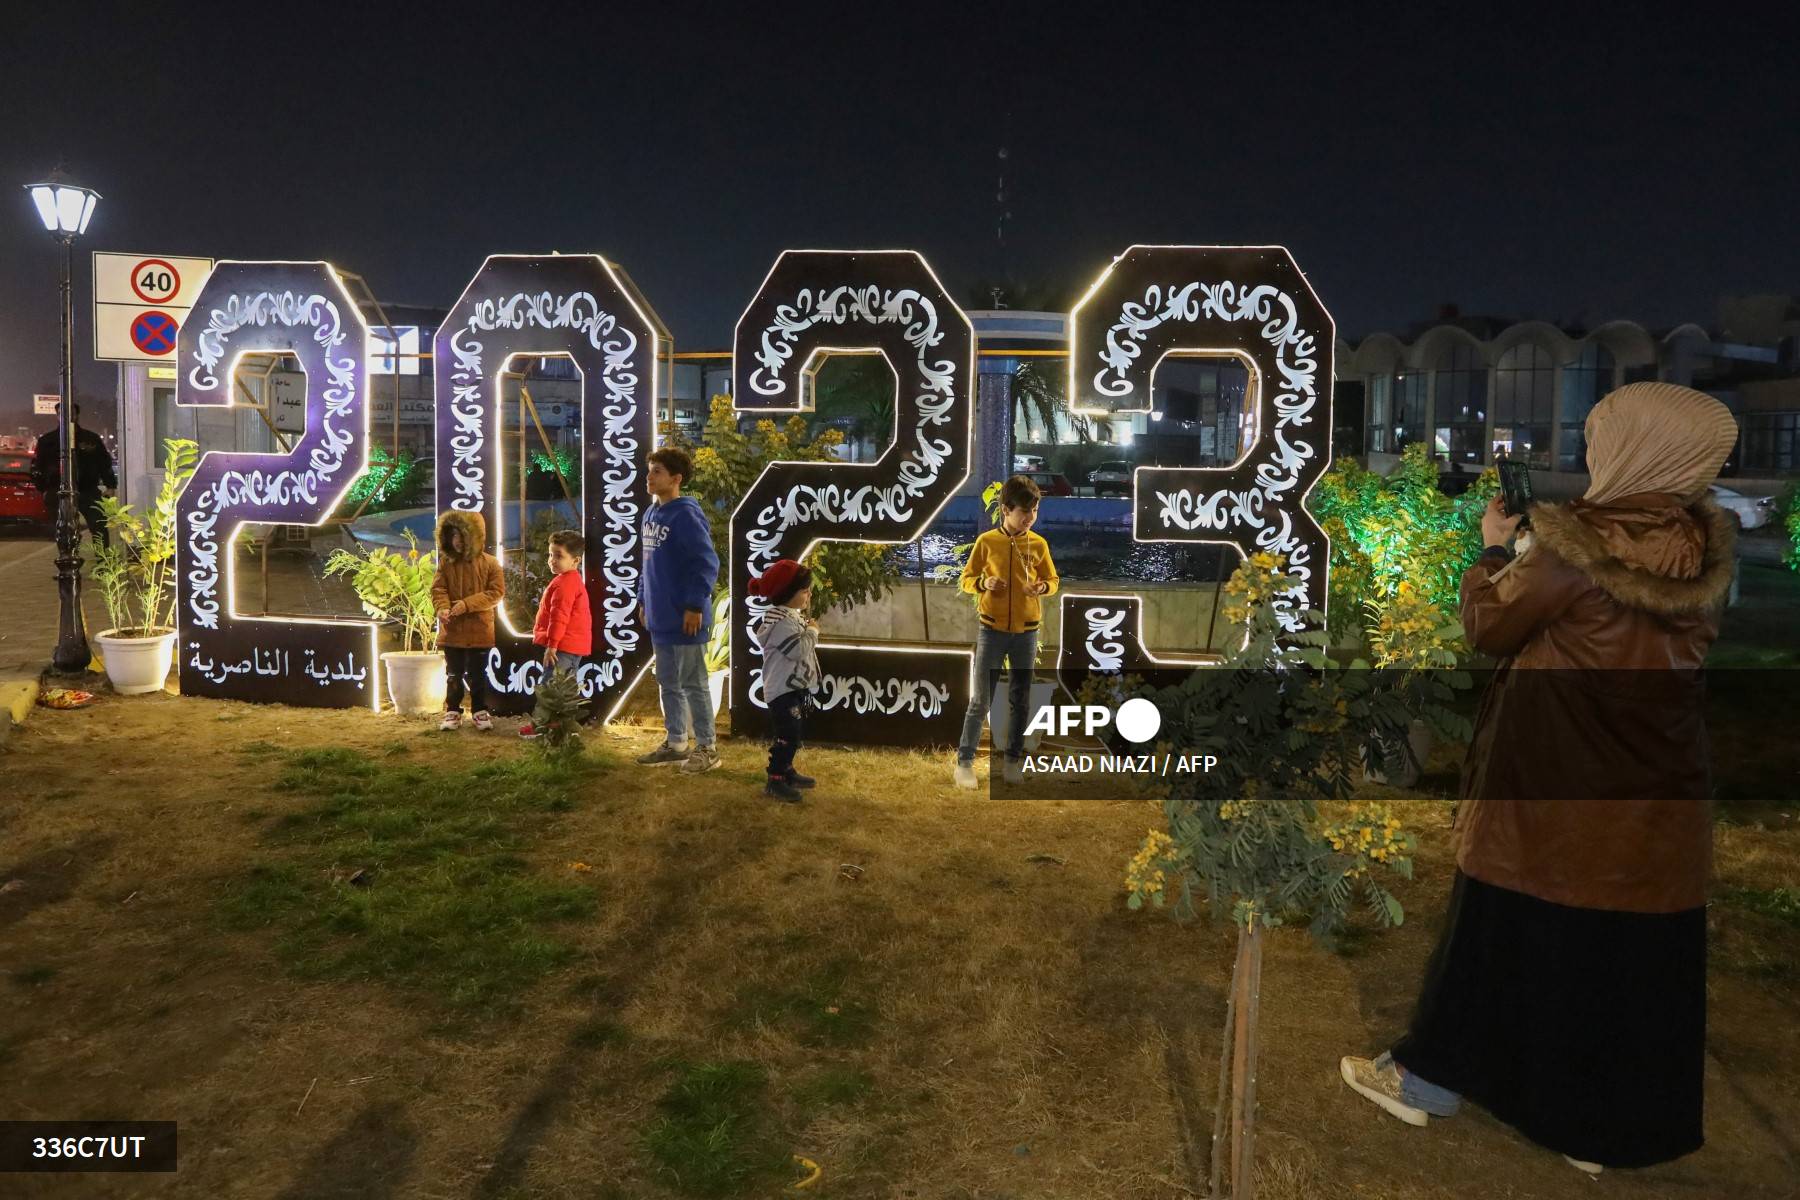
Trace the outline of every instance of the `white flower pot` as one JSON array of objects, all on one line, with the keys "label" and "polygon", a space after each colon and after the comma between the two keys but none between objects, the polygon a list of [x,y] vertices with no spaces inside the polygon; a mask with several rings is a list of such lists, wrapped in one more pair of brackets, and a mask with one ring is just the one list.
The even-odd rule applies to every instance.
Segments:
[{"label": "white flower pot", "polygon": [[[1011,715],[1008,700],[1008,683],[1003,670],[990,701],[989,724],[991,742],[996,751],[1004,751],[1008,742]],[[1030,686],[1027,702],[1028,711],[1024,719],[1030,721],[1030,714],[1053,702],[1057,684],[1034,680]],[[1041,733],[1031,732],[1024,735],[1023,748],[1026,752],[1035,752],[1041,739]]]},{"label": "white flower pot", "polygon": [[1363,773],[1366,782],[1388,785],[1403,789],[1415,787],[1423,772],[1423,765],[1435,744],[1435,737],[1429,726],[1422,720],[1413,720],[1410,725],[1405,742],[1384,746],[1384,759],[1379,768],[1365,762]]},{"label": "white flower pot", "polygon": [[389,692],[396,712],[407,714],[426,714],[442,711],[445,702],[446,684],[444,661],[440,653],[426,651],[385,652],[380,656],[385,665]]},{"label": "white flower pot", "polygon": [[729,678],[731,672],[727,669],[709,672],[708,681],[714,715],[721,714],[726,683]]},{"label": "white flower pot", "polygon": [[99,644],[108,679],[116,692],[127,695],[144,694],[162,691],[172,666],[176,632],[170,630],[147,636],[121,637],[113,629],[95,635],[94,641]]}]

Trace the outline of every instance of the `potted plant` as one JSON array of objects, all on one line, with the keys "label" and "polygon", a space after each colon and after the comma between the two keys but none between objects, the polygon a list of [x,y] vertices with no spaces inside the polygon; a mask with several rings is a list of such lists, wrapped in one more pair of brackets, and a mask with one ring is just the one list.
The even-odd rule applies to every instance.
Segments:
[{"label": "potted plant", "polygon": [[172,665],[176,633],[173,627],[177,499],[199,461],[197,443],[182,439],[166,439],[165,472],[161,488],[147,513],[141,513],[112,497],[101,500],[101,509],[110,537],[110,544],[96,549],[93,576],[101,588],[111,627],[96,636],[110,683],[121,694],[143,694],[162,690]]},{"label": "potted plant", "polygon": [[409,532],[409,549],[403,554],[380,547],[364,552],[340,549],[327,558],[325,574],[347,576],[366,612],[378,618],[398,624],[402,633],[402,650],[383,653],[389,692],[397,712],[412,714],[441,711],[445,696],[445,676],[437,654],[438,622],[430,591],[436,570],[435,553],[422,553]]},{"label": "potted plant", "polygon": [[713,713],[720,714],[725,694],[725,686],[730,674],[730,596],[728,590],[721,590],[713,604],[713,622],[704,652],[704,667],[707,674]]}]

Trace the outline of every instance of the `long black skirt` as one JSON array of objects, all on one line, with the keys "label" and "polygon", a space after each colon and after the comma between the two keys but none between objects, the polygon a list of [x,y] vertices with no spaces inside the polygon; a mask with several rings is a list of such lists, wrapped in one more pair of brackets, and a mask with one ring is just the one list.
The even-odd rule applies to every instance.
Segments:
[{"label": "long black skirt", "polygon": [[1422,992],[1408,1033],[1393,1048],[1393,1056],[1409,1073],[1459,1093],[1550,1150],[1611,1167],[1645,1166],[1686,1155],[1702,1146],[1706,940],[1704,907],[1671,914],[1623,913],[1561,906],[1469,878],[1457,872],[1446,925],[1428,965]]}]

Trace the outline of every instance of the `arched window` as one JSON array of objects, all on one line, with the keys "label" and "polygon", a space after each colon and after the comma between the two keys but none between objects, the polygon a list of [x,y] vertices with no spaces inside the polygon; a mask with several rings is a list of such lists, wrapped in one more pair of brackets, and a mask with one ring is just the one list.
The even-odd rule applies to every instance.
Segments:
[{"label": "arched window", "polygon": [[1570,472],[1586,472],[1584,430],[1587,417],[1594,405],[1614,388],[1615,363],[1612,355],[1601,345],[1589,343],[1574,361],[1564,365],[1562,379],[1561,425],[1556,469]]},{"label": "arched window", "polygon": [[1440,351],[1433,365],[1434,383],[1433,411],[1436,425],[1436,451],[1446,455],[1451,463],[1481,464],[1486,461],[1487,371],[1476,347],[1462,342],[1452,342]]},{"label": "arched window", "polygon": [[1536,343],[1526,342],[1512,347],[1503,354],[1496,365],[1495,381],[1493,450],[1496,456],[1503,454],[1525,460],[1533,468],[1547,470],[1551,467],[1551,429],[1554,416],[1553,404],[1555,371],[1551,354]]}]

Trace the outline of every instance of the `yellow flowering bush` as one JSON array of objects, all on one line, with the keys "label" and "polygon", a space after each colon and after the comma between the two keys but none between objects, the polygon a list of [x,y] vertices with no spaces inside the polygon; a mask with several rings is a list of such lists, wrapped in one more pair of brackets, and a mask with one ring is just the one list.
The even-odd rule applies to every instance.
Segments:
[{"label": "yellow flowering bush", "polygon": [[1333,663],[1323,652],[1323,633],[1283,634],[1273,600],[1290,593],[1297,583],[1278,556],[1258,554],[1243,563],[1222,592],[1248,630],[1247,642],[1217,667],[1192,672],[1180,685],[1145,691],[1163,714],[1162,748],[1180,754],[1208,753],[1218,759],[1211,771],[1170,775],[1163,805],[1167,830],[1152,830],[1125,868],[1128,907],[1168,905],[1188,916],[1200,901],[1244,927],[1306,921],[1314,935],[1327,940],[1342,922],[1357,892],[1384,925],[1403,920],[1401,905],[1370,871],[1371,865],[1405,876],[1410,873],[1412,842],[1386,809],[1359,810],[1348,820],[1327,823],[1318,810],[1320,802],[1348,799],[1371,741],[1399,734],[1412,717],[1400,690],[1403,673],[1352,669]]}]

